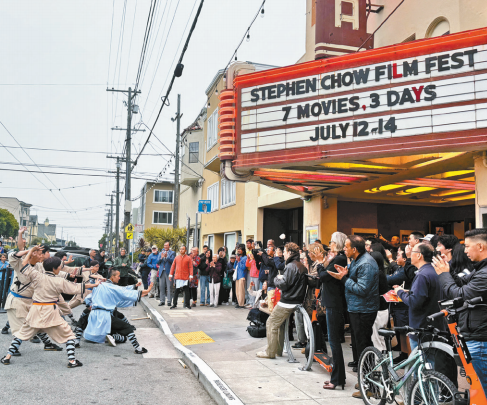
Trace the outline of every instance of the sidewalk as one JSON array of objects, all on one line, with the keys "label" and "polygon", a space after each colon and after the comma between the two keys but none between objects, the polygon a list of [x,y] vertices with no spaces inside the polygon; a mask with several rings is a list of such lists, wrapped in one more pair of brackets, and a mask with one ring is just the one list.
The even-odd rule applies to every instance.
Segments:
[{"label": "sidewalk", "polygon": [[[163,317],[172,334],[202,331],[215,341],[211,343],[195,344],[184,346],[199,356],[244,404],[275,405],[279,403],[300,405],[323,404],[334,404],[339,400],[343,405],[352,404],[360,405],[363,401],[351,397],[357,380],[356,375],[347,366],[347,383],[343,392],[340,388],[330,392],[322,388],[324,381],[329,380],[330,375],[321,366],[314,364],[310,372],[298,370],[305,364],[304,357],[299,350],[294,350],[293,354],[300,363],[288,363],[286,353],[283,357],[272,360],[256,358],[255,354],[266,347],[266,339],[251,338],[246,329],[249,323],[246,319],[249,310],[224,305],[214,308],[198,306],[190,310],[182,308],[182,297],[180,297],[178,308],[171,311],[167,306],[158,307],[159,300],[144,298],[142,304],[155,311]],[[346,335],[347,342],[342,345],[346,363],[352,360],[352,352],[350,346],[350,335]],[[173,337],[173,341],[179,342]]]}]

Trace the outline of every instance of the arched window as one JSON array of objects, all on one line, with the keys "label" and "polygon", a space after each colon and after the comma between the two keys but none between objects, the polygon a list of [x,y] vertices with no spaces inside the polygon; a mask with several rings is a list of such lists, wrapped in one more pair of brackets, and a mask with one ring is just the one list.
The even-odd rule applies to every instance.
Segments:
[{"label": "arched window", "polygon": [[438,17],[431,23],[426,32],[425,38],[435,37],[445,35],[450,33],[450,25],[448,21],[445,17]]}]

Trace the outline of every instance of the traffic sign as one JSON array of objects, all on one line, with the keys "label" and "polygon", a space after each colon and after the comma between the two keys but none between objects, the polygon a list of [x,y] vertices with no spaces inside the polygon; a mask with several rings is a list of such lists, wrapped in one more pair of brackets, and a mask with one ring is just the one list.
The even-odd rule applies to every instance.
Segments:
[{"label": "traffic sign", "polygon": [[134,231],[134,227],[130,222],[125,228],[125,232],[132,232]]},{"label": "traffic sign", "polygon": [[133,232],[127,232],[126,235],[126,239],[130,240],[133,239]]},{"label": "traffic sign", "polygon": [[199,200],[198,203],[198,213],[209,213],[212,211],[211,200]]}]

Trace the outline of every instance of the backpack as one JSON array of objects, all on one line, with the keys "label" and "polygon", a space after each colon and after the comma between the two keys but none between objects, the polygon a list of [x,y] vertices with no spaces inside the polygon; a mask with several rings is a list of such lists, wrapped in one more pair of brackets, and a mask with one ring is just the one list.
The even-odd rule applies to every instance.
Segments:
[{"label": "backpack", "polygon": [[266,326],[264,325],[258,325],[252,323],[252,321],[248,327],[247,326],[247,331],[251,337],[258,338],[262,338],[266,337]]}]

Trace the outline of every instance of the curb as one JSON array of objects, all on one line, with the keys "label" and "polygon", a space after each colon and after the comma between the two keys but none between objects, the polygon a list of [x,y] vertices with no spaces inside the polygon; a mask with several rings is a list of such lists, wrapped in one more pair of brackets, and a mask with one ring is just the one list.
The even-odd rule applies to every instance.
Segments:
[{"label": "curb", "polygon": [[147,298],[143,297],[140,302],[142,306],[148,314],[148,315],[164,333],[177,351],[186,365],[190,368],[195,376],[202,384],[212,399],[219,405],[244,405],[237,395],[233,392],[211,368],[211,367],[192,351],[181,344],[172,333],[168,324],[159,312],[152,308],[152,306],[147,302]]}]

